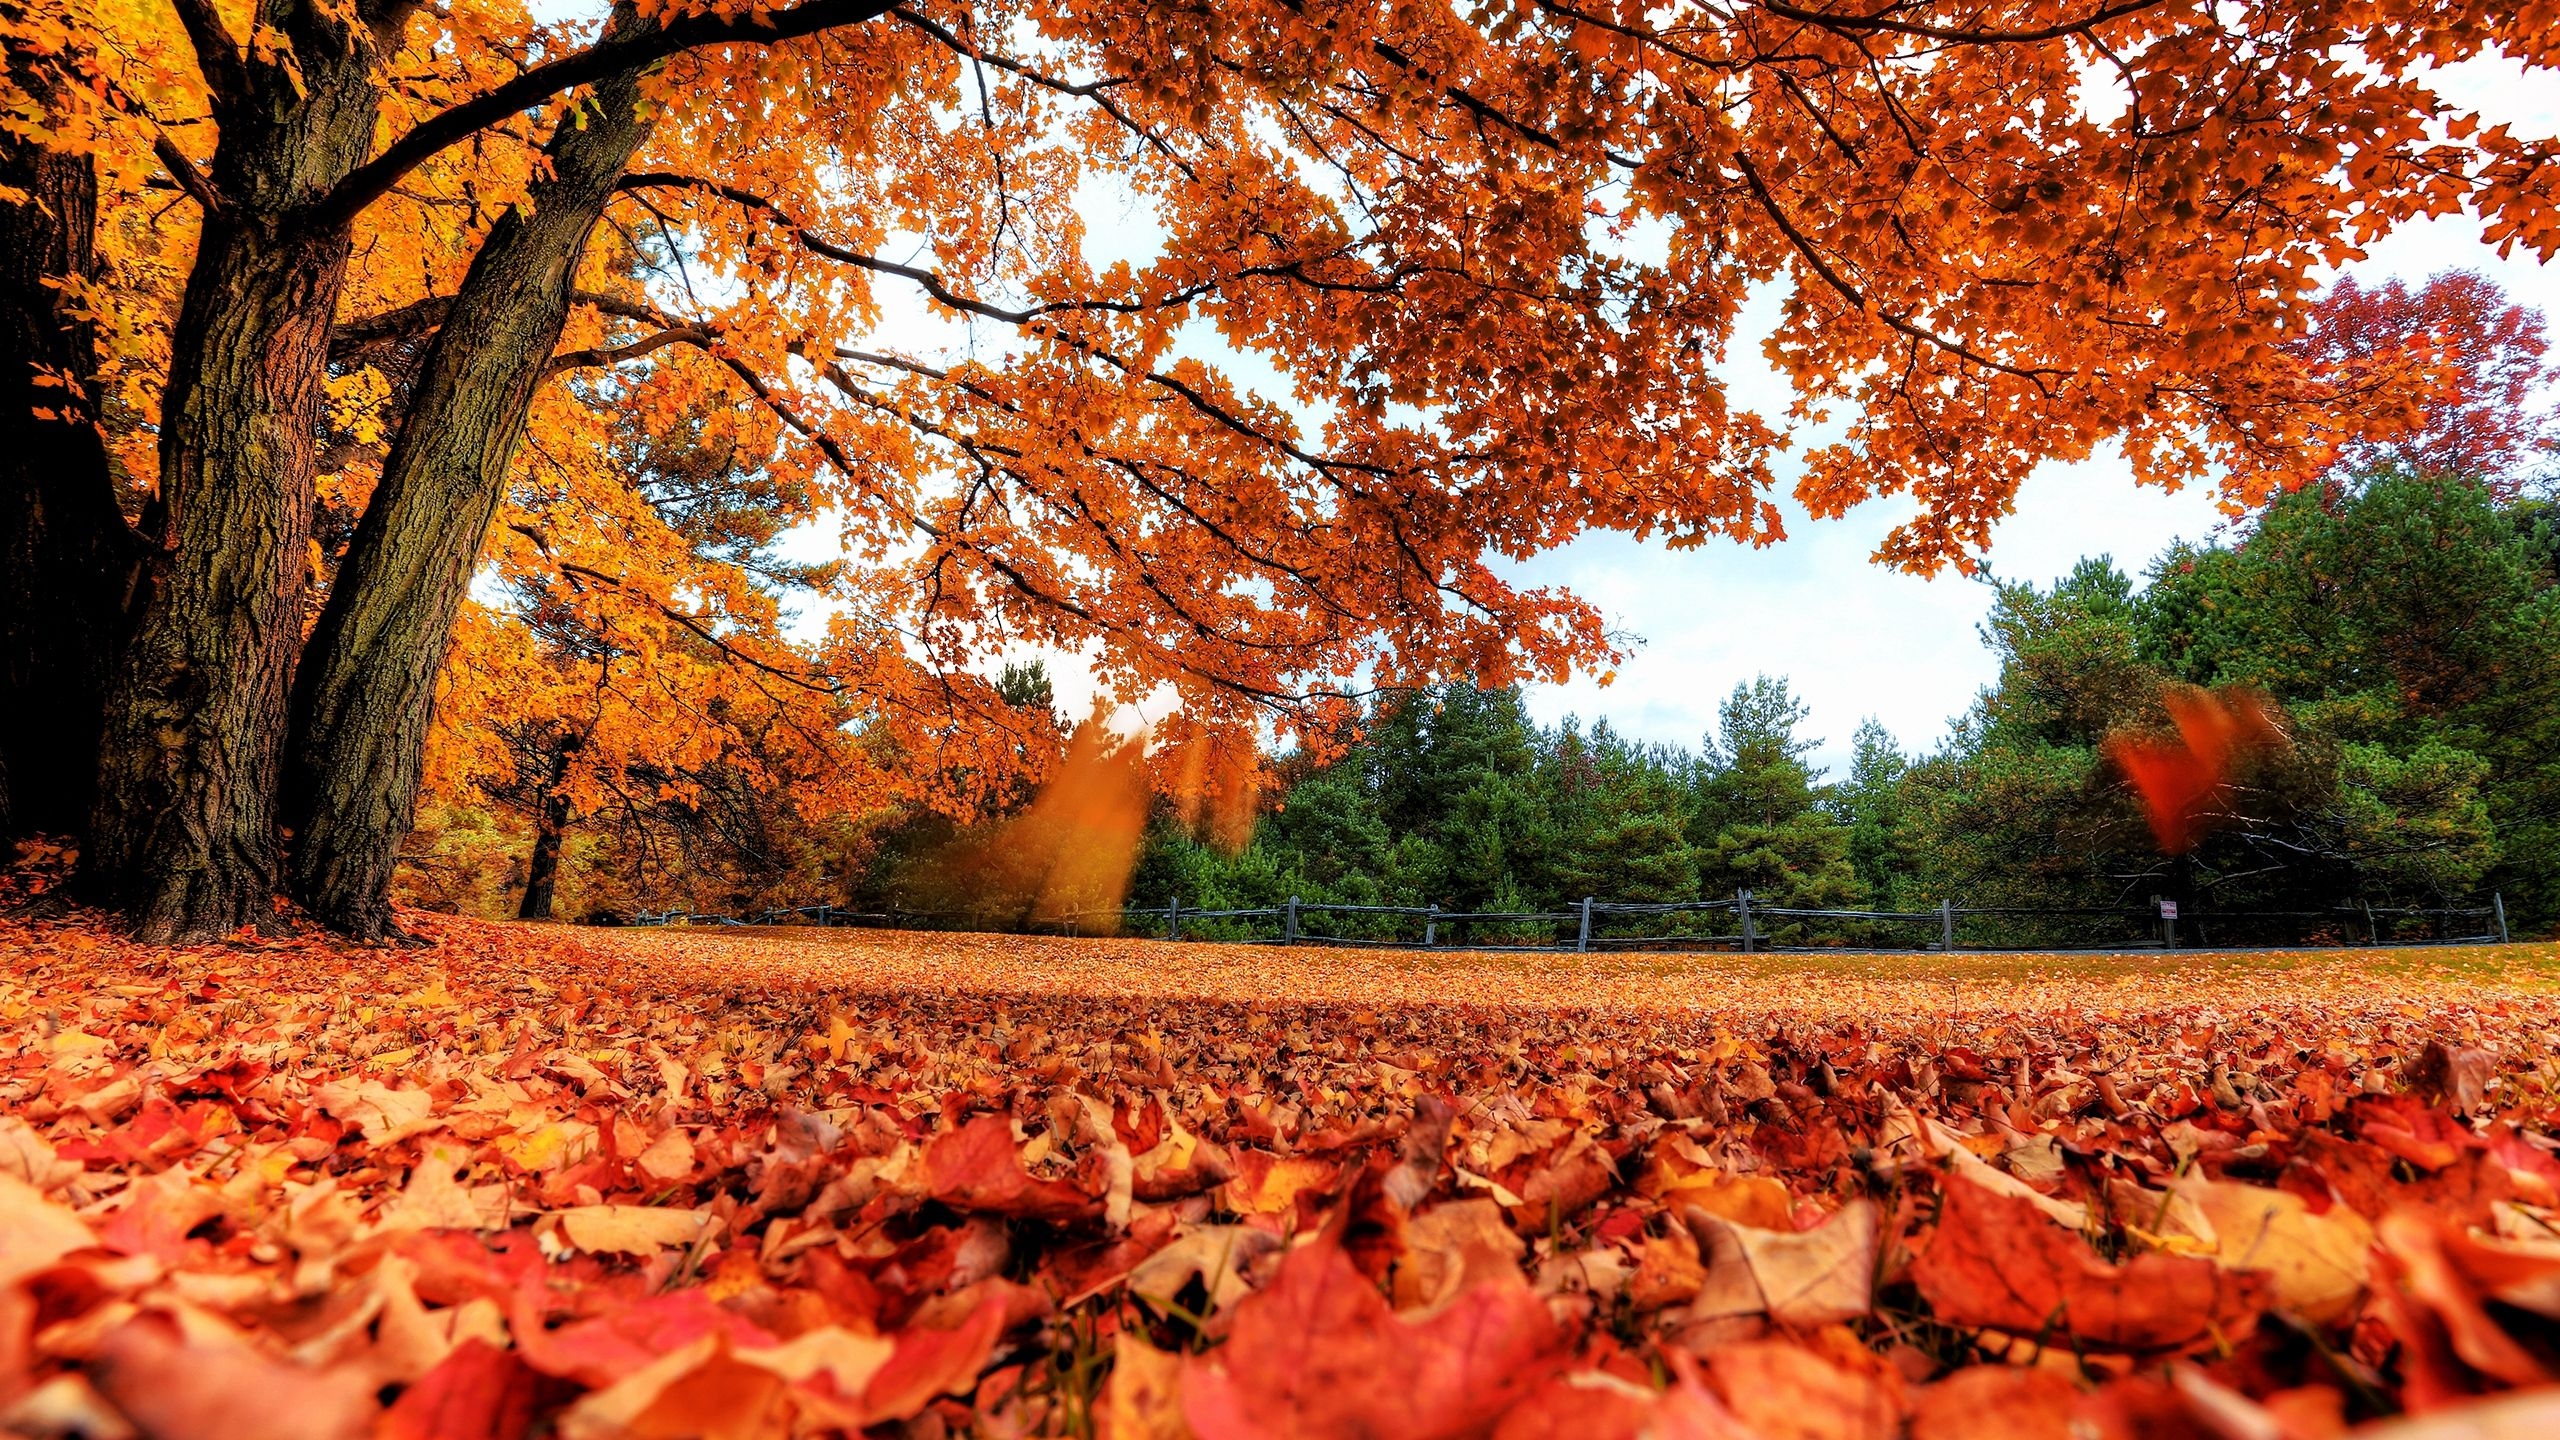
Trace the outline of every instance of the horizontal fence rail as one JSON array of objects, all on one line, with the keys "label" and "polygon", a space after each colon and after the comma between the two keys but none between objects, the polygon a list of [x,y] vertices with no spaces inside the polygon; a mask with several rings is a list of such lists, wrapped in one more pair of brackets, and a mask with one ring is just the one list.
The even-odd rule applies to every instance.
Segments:
[{"label": "horizontal fence rail", "polygon": [[[634,913],[626,923],[639,926],[700,925],[734,927],[792,925],[1004,929],[1070,934],[1137,934],[1243,943],[1554,952],[1728,950],[1743,952],[1846,950],[2127,950],[2227,947],[2256,949],[2348,944],[2377,946],[2506,942],[2510,935],[2502,895],[2477,906],[2427,907],[2342,906],[2319,910],[2181,912],[2177,903],[2079,907],[1959,906],[1948,900],[1927,911],[1769,906],[1744,889],[1728,899],[1675,902],[1611,902],[1589,897],[1563,910],[1496,912],[1301,900],[1257,908],[1194,908],[1180,902],[1084,911],[1043,919],[981,911],[866,910],[828,905],[770,908],[751,915],[712,914],[674,908]],[[1690,917],[1719,917],[1714,930],[1676,929]],[[1327,917],[1326,930],[1307,927],[1315,916]],[[1625,933],[1630,923],[1657,933]]]}]

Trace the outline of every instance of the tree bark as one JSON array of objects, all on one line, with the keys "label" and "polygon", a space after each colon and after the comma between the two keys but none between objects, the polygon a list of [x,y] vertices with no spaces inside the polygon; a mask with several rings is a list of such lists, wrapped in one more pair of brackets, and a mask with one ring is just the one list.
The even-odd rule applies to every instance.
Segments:
[{"label": "tree bark", "polygon": [[535,389],[544,377],[569,309],[577,262],[621,175],[652,127],[639,98],[639,72],[627,71],[598,83],[581,123],[564,121],[547,148],[553,174],[492,226],[437,332],[386,463],[307,648],[296,682],[287,799],[294,893],[311,915],[351,935],[375,939],[393,931],[388,886],[414,812],[436,681],[473,568],[500,501]]},{"label": "tree bark", "polygon": [[528,865],[527,886],[520,905],[518,918],[525,920],[549,920],[553,918],[555,890],[559,857],[567,822],[567,799],[546,786],[536,805],[536,834]]},{"label": "tree bark", "polygon": [[[315,221],[312,213],[370,152],[378,109],[377,68],[396,47],[414,0],[366,0],[342,9],[293,0],[260,0],[255,22],[290,54],[242,53],[228,34],[197,36],[222,133],[207,184],[211,196],[175,329],[162,417],[159,488],[168,523],[142,589],[134,629],[110,679],[96,801],[82,871],[88,893],[125,909],[140,939],[164,944],[219,936],[248,923],[272,924],[279,872],[275,798],[292,663],[299,644],[327,348],[349,256],[351,220]],[[219,28],[208,7],[181,7],[183,19]]]},{"label": "tree bark", "polygon": [[[25,192],[24,202],[0,204],[0,835],[77,832],[87,820],[96,775],[99,731],[109,663],[121,640],[124,602],[140,548],[118,505],[99,422],[95,328],[81,315],[84,298],[64,291],[95,278],[96,177],[92,161],[0,131],[0,187]],[[45,79],[12,59],[13,77],[41,96]]]}]

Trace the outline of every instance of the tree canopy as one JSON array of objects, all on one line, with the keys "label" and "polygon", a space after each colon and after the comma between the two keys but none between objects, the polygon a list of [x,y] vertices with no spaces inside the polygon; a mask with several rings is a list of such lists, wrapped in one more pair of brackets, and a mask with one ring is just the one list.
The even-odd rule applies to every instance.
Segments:
[{"label": "tree canopy", "polygon": [[[1614,663],[1614,643],[1581,599],[1507,583],[1497,565],[1601,528],[1694,543],[1779,538],[1773,463],[1790,421],[1835,414],[1844,434],[1806,455],[1796,494],[1819,517],[1888,493],[1918,502],[1879,558],[1913,567],[1971,563],[2030,467],[2119,442],[2146,481],[2218,480],[2253,502],[2418,424],[2405,395],[2461,363],[2441,346],[2394,351],[2389,386],[2309,343],[2318,276],[2403,219],[2467,211],[2499,246],[2560,250],[2548,146],[2482,123],[2428,74],[2488,53],[2547,69],[2559,29],[2538,6],[2302,0],[2235,8],[2176,0],[1651,5],[1054,4],[812,0],[769,6],[628,3],[566,19],[505,3],[27,0],[8,9],[7,161],[94,191],[96,216],[4,198],[53,262],[11,298],[64,336],[35,374],[66,403],[17,406],[12,425],[104,435],[106,453],[51,480],[12,470],[13,538],[48,514],[45,556],[130,555],[131,584],[12,586],[27,671],[99,702],[100,738],[31,737],[6,763],[99,777],[23,823],[85,820],[87,884],[158,938],[211,934],[266,915],[279,885],[328,923],[373,935],[419,789],[440,671],[482,667],[463,617],[480,575],[618,606],[737,684],[831,695],[875,752],[950,757],[873,767],[884,801],[915,775],[994,782],[1009,709],[973,667],[1019,644],[1091,655],[1112,696],[1172,688],[1201,725],[1325,735],[1360,691],[1470,674],[1493,686]],[[774,528],[828,531],[848,558],[823,572],[763,569],[636,460],[633,440],[704,428]],[[1788,417],[1734,408],[1718,378],[1745,295],[1772,282],[1788,295],[1765,355],[1803,397]],[[838,617],[827,645],[780,656],[764,639],[785,600]],[[1130,207],[1143,254],[1098,259],[1087,217],[1111,201]],[[64,506],[18,503],[40,484],[122,497],[63,537]],[[46,650],[76,605],[119,644]]]}]

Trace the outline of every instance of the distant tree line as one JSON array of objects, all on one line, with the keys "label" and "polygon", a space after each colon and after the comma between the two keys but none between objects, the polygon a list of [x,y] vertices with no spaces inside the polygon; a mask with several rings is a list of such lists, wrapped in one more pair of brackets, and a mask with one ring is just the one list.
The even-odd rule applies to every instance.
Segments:
[{"label": "distant tree line", "polygon": [[[1280,792],[1246,845],[1234,853],[1196,839],[1165,810],[1153,823],[1132,886],[1132,902],[1235,909],[1304,901],[1510,911],[1557,909],[1588,895],[1622,901],[1681,901],[1749,891],[1766,907],[1920,909],[1952,896],[1960,905],[2106,908],[2180,899],[2189,914],[2442,906],[2500,890],[2519,926],[2560,918],[2560,518],[2546,499],[2500,499],[2483,485],[2385,466],[2278,499],[2227,543],[2173,548],[2138,583],[2100,556],[2049,587],[2003,582],[1982,633],[2001,670],[1933,753],[1911,756],[1873,719],[1858,728],[1844,776],[1813,768],[1806,710],[1779,677],[1736,686],[1697,750],[1633,741],[1602,722],[1538,726],[1515,691],[1445,684],[1379,700],[1339,757],[1322,765],[1283,762]],[[2257,686],[2280,703],[2290,743],[2240,770],[2206,841],[2186,856],[2164,855],[2101,745],[2110,734],[2168,728],[2164,688],[2180,683]],[[2008,929],[2020,939],[2068,939],[2071,926],[2022,918]]]},{"label": "distant tree line", "polygon": [[[2000,672],[1931,752],[1914,754],[1872,719],[1858,728],[1841,774],[1815,767],[1807,711],[1781,677],[1735,685],[1696,749],[1636,741],[1602,722],[1538,725],[1515,692],[1451,683],[1377,698],[1317,761],[1301,751],[1277,759],[1253,824],[1214,838],[1159,800],[1128,887],[1131,904],[1220,909],[1320,903],[1438,906],[1451,911],[1557,911],[1589,895],[1622,902],[1713,900],[1747,889],[1761,908],[1923,910],[1937,905],[2140,910],[2171,898],[2189,915],[2441,907],[2500,892],[2519,932],[2560,924],[2560,512],[2538,486],[2487,486],[2380,462],[2277,500],[2219,543],[2173,548],[2137,580],[2099,556],[2050,586],[2001,582],[1982,633]],[[559,886],[562,916],[601,920],[669,903],[732,913],[820,901],[969,927],[1024,924],[1018,895],[988,907],[983,868],[950,864],[1032,799],[1019,785],[969,825],[922,806],[858,814],[797,804],[765,771],[705,772],[685,800],[603,815],[546,851],[539,787],[491,791],[489,806],[433,808],[414,848],[407,897],[437,907],[513,914],[536,879]],[[2194,852],[2165,856],[2103,746],[2110,736],[2171,730],[2162,695],[2172,685],[2255,686],[2275,702],[2290,743],[2244,766]],[[1045,672],[1026,664],[994,683],[1029,735],[1066,734]],[[1966,938],[2040,944],[2124,934],[2124,921],[2009,918]],[[1834,922],[1763,927],[1779,943],[1904,942],[1925,936]],[[1619,924],[1619,933],[1729,932],[1729,915]],[[2365,926],[2306,923],[2226,938],[2350,938]],[[1311,924],[1336,935],[1403,933],[1411,924],[1326,915]],[[1477,925],[1466,940],[1542,939]],[[528,845],[545,873],[524,873]]]}]

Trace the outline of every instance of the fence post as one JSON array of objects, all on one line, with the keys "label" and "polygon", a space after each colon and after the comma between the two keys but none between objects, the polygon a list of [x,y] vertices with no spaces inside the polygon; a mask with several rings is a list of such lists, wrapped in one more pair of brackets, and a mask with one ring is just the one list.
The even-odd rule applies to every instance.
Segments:
[{"label": "fence post", "polygon": [[1755,935],[1750,906],[1752,892],[1747,889],[1737,890],[1737,907],[1740,923],[1742,953],[1751,953],[1754,947]]},{"label": "fence post", "polygon": [[2510,939],[2507,917],[2504,909],[2502,894],[2493,891],[2493,909],[2500,943],[2509,943]]},{"label": "fence post", "polygon": [[1942,952],[1952,953],[1955,944],[1954,925],[1951,900],[1943,898],[1939,907],[1939,917],[1941,922]]},{"label": "fence post", "polygon": [[1289,899],[1285,914],[1283,944],[1294,944],[1298,940],[1300,924],[1300,897],[1293,895]]},{"label": "fence post", "polygon": [[1576,949],[1579,953],[1588,951],[1591,928],[1593,897],[1587,896],[1580,903],[1580,923]]},{"label": "fence post", "polygon": [[1166,939],[1170,941],[1180,940],[1179,918],[1181,909],[1180,898],[1177,894],[1170,899],[1167,911]]},{"label": "fence post", "polygon": [[1436,946],[1436,927],[1439,908],[1435,903],[1429,907],[1427,916],[1424,943],[1426,949]]}]

